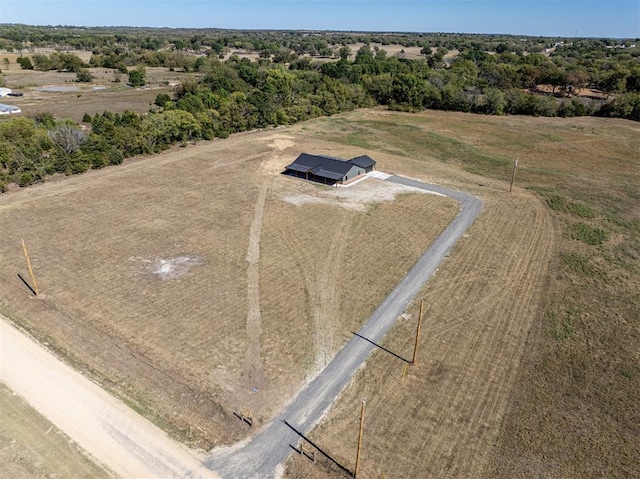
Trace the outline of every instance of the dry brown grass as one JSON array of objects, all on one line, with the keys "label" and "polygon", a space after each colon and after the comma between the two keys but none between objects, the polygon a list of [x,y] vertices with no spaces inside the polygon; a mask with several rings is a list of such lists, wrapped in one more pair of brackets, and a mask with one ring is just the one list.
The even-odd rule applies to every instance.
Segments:
[{"label": "dry brown grass", "polygon": [[[478,477],[489,459],[508,405],[532,324],[542,311],[542,295],[549,262],[555,253],[559,236],[557,228],[542,204],[525,191],[511,196],[506,191],[480,191],[477,186],[471,189],[482,197],[485,207],[481,216],[420,296],[426,298],[427,304],[418,363],[409,367],[407,377],[401,382],[405,363],[383,351],[376,352],[320,426],[315,429],[311,437],[344,465],[353,469],[359,404],[363,397],[368,398],[365,442],[361,467],[362,477],[411,477]],[[409,317],[394,328],[383,343],[384,347],[405,358],[411,358],[418,304],[407,310]],[[325,471],[298,456],[290,467],[290,477],[341,477],[341,473],[327,462]]]},{"label": "dry brown grass", "polygon": [[41,479],[56,477],[67,477],[92,479],[110,477],[105,471],[98,467],[65,436],[47,420],[35,411],[19,397],[14,395],[0,382],[0,461],[2,465],[2,476],[9,478],[24,478]]},{"label": "dry brown grass", "polygon": [[[632,122],[592,118],[554,119],[479,116],[437,111],[414,115],[365,109],[270,132],[248,133],[32,188],[0,198],[0,223],[8,226],[1,239],[0,306],[119,395],[194,446],[226,442],[248,434],[229,413],[235,407],[252,407],[259,423],[267,419],[337,350],[455,212],[449,201],[413,193],[360,211],[341,208],[347,201],[328,196],[333,190],[274,175],[301,150],[348,157],[367,152],[386,170],[459,188],[483,198],[483,213],[422,293],[428,304],[419,360],[401,385],[402,361],[378,350],[311,436],[340,462],[352,469],[360,399],[368,397],[367,423],[362,468],[366,477],[506,477],[535,475],[546,477],[629,477],[638,467],[638,321],[640,284],[638,125]],[[417,307],[415,303],[382,344],[405,358],[411,354]],[[200,259],[186,275],[164,282],[150,273],[148,261],[191,255]],[[25,271],[19,238],[27,239],[45,299],[29,300],[14,274]],[[314,465],[296,456],[287,471],[289,477],[341,477],[342,472],[324,461]],[[567,235],[576,222],[605,230],[606,240],[591,246]],[[259,278],[248,271],[247,253],[254,224],[261,224]],[[308,194],[334,203],[296,206],[283,198]],[[515,192],[507,194],[512,162],[517,155],[521,159]],[[259,288],[260,315],[248,322],[253,288]],[[373,261],[362,261],[355,248],[366,243]]]},{"label": "dry brown grass", "polygon": [[[277,174],[303,149],[328,153],[322,140],[268,132],[238,135],[231,139],[175,149],[161,155],[3,195],[0,205],[0,218],[6,229],[0,244],[3,259],[1,308],[137,409],[193,445],[206,447],[236,439],[247,433],[231,412],[250,406],[258,424],[268,419],[300,388],[306,378],[347,340],[349,328],[357,327],[456,212],[451,201],[434,196],[412,194],[400,196],[395,202],[357,209],[343,209],[333,189],[313,185]],[[246,264],[256,203],[262,192],[266,195],[260,244],[259,323],[247,320],[252,284]],[[41,300],[30,300],[15,275],[24,269],[20,238],[26,239],[42,293]],[[325,203],[296,206],[284,201],[283,196],[300,193],[324,198]],[[171,276],[167,261],[188,258],[189,271]],[[350,157],[349,147],[332,151]],[[415,215],[431,218],[428,222],[414,222]],[[156,273],[164,267],[167,278]],[[367,186],[353,185],[351,192]],[[387,248],[392,239],[397,247]]]},{"label": "dry brown grass", "polygon": [[[410,116],[381,111],[359,113],[333,124],[329,134],[339,142],[381,150],[390,167],[409,175],[443,179],[483,197],[485,211],[424,292],[429,306],[421,343],[422,359],[401,385],[402,363],[378,351],[311,437],[348,469],[353,469],[360,398],[369,398],[363,462],[364,477],[460,477],[632,477],[638,469],[640,412],[635,397],[640,387],[637,363],[640,253],[638,238],[640,207],[638,156],[640,127],[634,122],[590,118],[556,119],[478,117],[466,114],[433,112]],[[288,468],[288,477],[343,477],[344,473],[324,459],[318,466],[296,455]],[[385,347],[404,355],[411,351],[412,322],[397,326],[386,339]],[[605,231],[608,239],[594,247],[566,235],[577,221]],[[516,195],[506,195],[513,158],[520,157]],[[536,196],[521,190],[522,185],[535,190]]]},{"label": "dry brown grass", "polygon": [[[21,107],[23,115],[30,116],[41,113],[50,113],[55,117],[61,119],[69,119],[80,123],[85,113],[93,116],[97,113],[108,111],[121,113],[128,110],[140,114],[147,112],[152,108],[156,97],[159,93],[172,94],[176,85],[184,81],[195,79],[199,74],[174,71],[162,67],[146,68],[146,86],[139,88],[133,88],[126,85],[128,76],[111,69],[95,68],[88,69],[95,78],[91,83],[76,83],[76,73],[51,71],[45,72],[33,70],[23,70],[15,63],[16,53],[4,55],[0,52],[0,59],[11,56],[9,69],[2,68],[5,86],[23,94],[23,97],[4,97],[1,102]],[[76,87],[78,91],[55,92],[39,90],[51,86]],[[76,54],[87,52],[72,52]]]}]

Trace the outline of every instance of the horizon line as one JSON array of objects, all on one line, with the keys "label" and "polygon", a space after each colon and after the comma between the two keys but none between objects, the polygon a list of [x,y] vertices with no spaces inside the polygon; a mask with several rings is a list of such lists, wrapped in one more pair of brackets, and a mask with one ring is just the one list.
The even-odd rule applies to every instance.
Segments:
[{"label": "horizon line", "polygon": [[36,24],[20,23],[0,22],[0,26],[21,26],[41,28],[67,28],[90,29],[115,29],[119,28],[128,29],[186,30],[209,30],[251,32],[298,32],[364,34],[432,35],[436,34],[449,35],[501,36],[539,38],[595,39],[640,40],[640,36],[636,37],[624,36],[620,37],[614,36],[590,36],[568,35],[545,35],[510,33],[501,33],[450,31],[372,30],[352,30],[330,29],[296,28],[247,28],[225,27],[190,27],[182,26],[178,27],[164,26],[120,25],[84,25],[62,24]]}]

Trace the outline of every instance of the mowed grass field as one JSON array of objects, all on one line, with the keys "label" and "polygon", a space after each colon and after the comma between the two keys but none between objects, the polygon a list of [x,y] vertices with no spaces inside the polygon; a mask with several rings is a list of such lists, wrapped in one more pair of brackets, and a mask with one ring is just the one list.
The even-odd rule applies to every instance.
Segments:
[{"label": "mowed grass field", "polygon": [[[360,475],[371,477],[633,477],[639,468],[640,412],[636,396],[640,387],[638,361],[640,292],[640,129],[636,123],[592,118],[560,119],[482,117],[459,113],[431,112],[409,115],[381,111],[356,113],[346,118],[307,127],[340,143],[379,150],[398,173],[451,183],[484,199],[483,213],[422,293],[426,306],[417,364],[409,366],[403,381],[403,362],[384,351],[378,350],[311,435],[312,440],[348,471],[354,469],[361,399],[367,399]],[[287,478],[344,477],[345,473],[330,460],[322,457],[315,463],[294,454],[287,465]],[[400,322],[383,341],[383,347],[405,358],[411,357],[418,305],[414,303],[409,320]],[[515,191],[507,194],[514,157],[520,157]]]},{"label": "mowed grass field", "polygon": [[[483,199],[484,211],[419,296],[426,304],[418,361],[403,377],[404,362],[386,352],[377,350],[310,437],[344,467],[353,470],[361,398],[368,398],[361,474],[365,477],[519,477],[630,477],[638,467],[638,390],[639,230],[638,125],[632,122],[588,118],[554,119],[479,116],[441,112],[406,114],[375,110],[364,110],[275,130],[240,134],[229,139],[171,150],[161,155],[0,196],[1,239],[0,308],[124,400],[192,446],[209,448],[251,434],[231,413],[250,408],[258,424],[264,423],[339,349],[458,210],[452,201],[409,191],[388,191],[383,182],[370,179],[337,196],[336,190],[277,175],[301,150],[349,158],[365,152],[378,161],[379,169],[462,189]],[[411,357],[418,306],[417,300],[382,343],[385,348],[406,359]],[[314,463],[296,455],[287,465],[287,477],[342,477],[345,473],[324,458]],[[27,273],[19,241],[26,238],[43,297],[32,300],[15,275]],[[519,156],[516,190],[508,192],[513,160]],[[371,198],[392,195],[394,200],[375,204]]]},{"label": "mowed grass field", "polygon": [[[400,189],[373,178],[343,191],[279,175],[302,150],[352,157],[362,151],[283,131],[238,135],[229,141],[217,141],[172,150],[155,157],[6,194],[0,200],[2,272],[1,309],[120,398],[190,445],[205,448],[234,441],[250,433],[232,413],[241,409],[251,409],[257,425],[269,420],[346,341],[458,211],[453,200]],[[28,275],[21,249],[21,238],[26,240],[41,293],[40,299],[32,299],[16,274]],[[387,202],[374,202],[386,194]]]}]

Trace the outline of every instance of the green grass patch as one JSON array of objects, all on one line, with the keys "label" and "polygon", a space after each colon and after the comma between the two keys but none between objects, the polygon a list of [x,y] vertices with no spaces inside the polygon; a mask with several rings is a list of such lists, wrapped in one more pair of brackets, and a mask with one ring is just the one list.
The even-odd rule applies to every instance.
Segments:
[{"label": "green grass patch", "polygon": [[374,147],[370,142],[367,134],[363,132],[355,132],[349,134],[345,137],[343,141],[347,144],[353,146],[370,149],[373,149]]},{"label": "green grass patch", "polygon": [[565,139],[555,134],[551,134],[546,136],[545,140],[553,142],[563,142],[564,140]]},{"label": "green grass patch", "polygon": [[561,253],[560,255],[562,263],[570,270],[580,276],[584,277],[601,278],[606,277],[606,275],[593,266],[588,257],[574,253]]},{"label": "green grass patch", "polygon": [[[518,171],[520,178],[524,172],[525,173],[530,176],[534,177],[539,176],[557,176],[561,174],[559,171],[551,168],[544,167],[522,166],[524,167],[519,167]],[[536,188],[529,188],[532,189]]]},{"label": "green grass patch", "polygon": [[561,342],[572,336],[574,334],[573,319],[571,312],[567,311],[565,315],[561,318],[556,312],[548,312],[547,315],[550,322],[550,326],[548,331],[549,335],[557,341]]},{"label": "green grass patch", "polygon": [[[362,136],[352,137],[353,133],[347,136],[344,141],[348,144],[359,146],[369,146],[374,143],[379,147],[383,146],[389,149],[403,151],[407,155],[415,157],[431,157],[447,163],[457,163],[465,170],[474,173],[500,179],[505,179],[510,177],[513,160],[498,155],[490,154],[477,147],[451,137],[430,131],[418,126],[404,123],[400,124],[388,121],[362,120],[357,122],[357,124],[370,129],[368,133],[369,138]],[[379,136],[377,131],[385,131],[384,137]],[[384,145],[380,145],[381,141],[384,141]]]},{"label": "green grass patch", "polygon": [[607,220],[613,225],[627,231],[629,233],[636,234],[640,233],[640,220],[626,220],[612,213],[608,213],[606,216]]},{"label": "green grass patch", "polygon": [[640,272],[640,268],[638,265],[640,261],[640,241],[633,245],[623,243],[618,245],[609,251],[604,251],[603,258],[611,264],[624,269],[636,275]]},{"label": "green grass patch", "polygon": [[566,233],[569,238],[578,240],[590,245],[599,245],[605,242],[608,238],[607,232],[601,228],[591,226],[585,223],[575,223],[568,226]]},{"label": "green grass patch", "polygon": [[545,194],[545,200],[547,204],[552,210],[564,212],[577,216],[581,218],[590,219],[595,217],[596,213],[594,209],[586,204],[573,202],[562,196],[557,194]]}]

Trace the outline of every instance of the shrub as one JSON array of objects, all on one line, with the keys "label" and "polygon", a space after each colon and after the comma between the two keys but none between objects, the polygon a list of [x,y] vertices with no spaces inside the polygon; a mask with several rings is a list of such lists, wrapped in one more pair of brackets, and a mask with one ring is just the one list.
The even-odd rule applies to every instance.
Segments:
[{"label": "shrub", "polygon": [[19,176],[18,181],[18,185],[21,187],[29,186],[35,182],[35,180],[34,176],[32,172],[24,172]]},{"label": "shrub", "polygon": [[94,78],[94,77],[90,72],[89,70],[85,69],[80,69],[76,74],[76,81],[79,82],[91,82]]},{"label": "shrub", "polygon": [[146,71],[144,67],[139,67],[129,72],[128,77],[130,86],[137,87],[145,85],[146,83],[145,79]]},{"label": "shrub", "polygon": [[154,104],[158,106],[163,108],[165,107],[167,103],[171,101],[171,97],[168,94],[164,93],[159,93],[156,97]]},{"label": "shrub", "polygon": [[118,149],[117,148],[113,148],[110,153],[109,156],[109,161],[111,165],[116,165],[121,164],[124,160],[124,156],[122,152]]},{"label": "shrub", "polygon": [[16,62],[20,65],[22,69],[30,70],[34,70],[34,65],[29,57],[19,57],[21,58],[17,58]]}]

